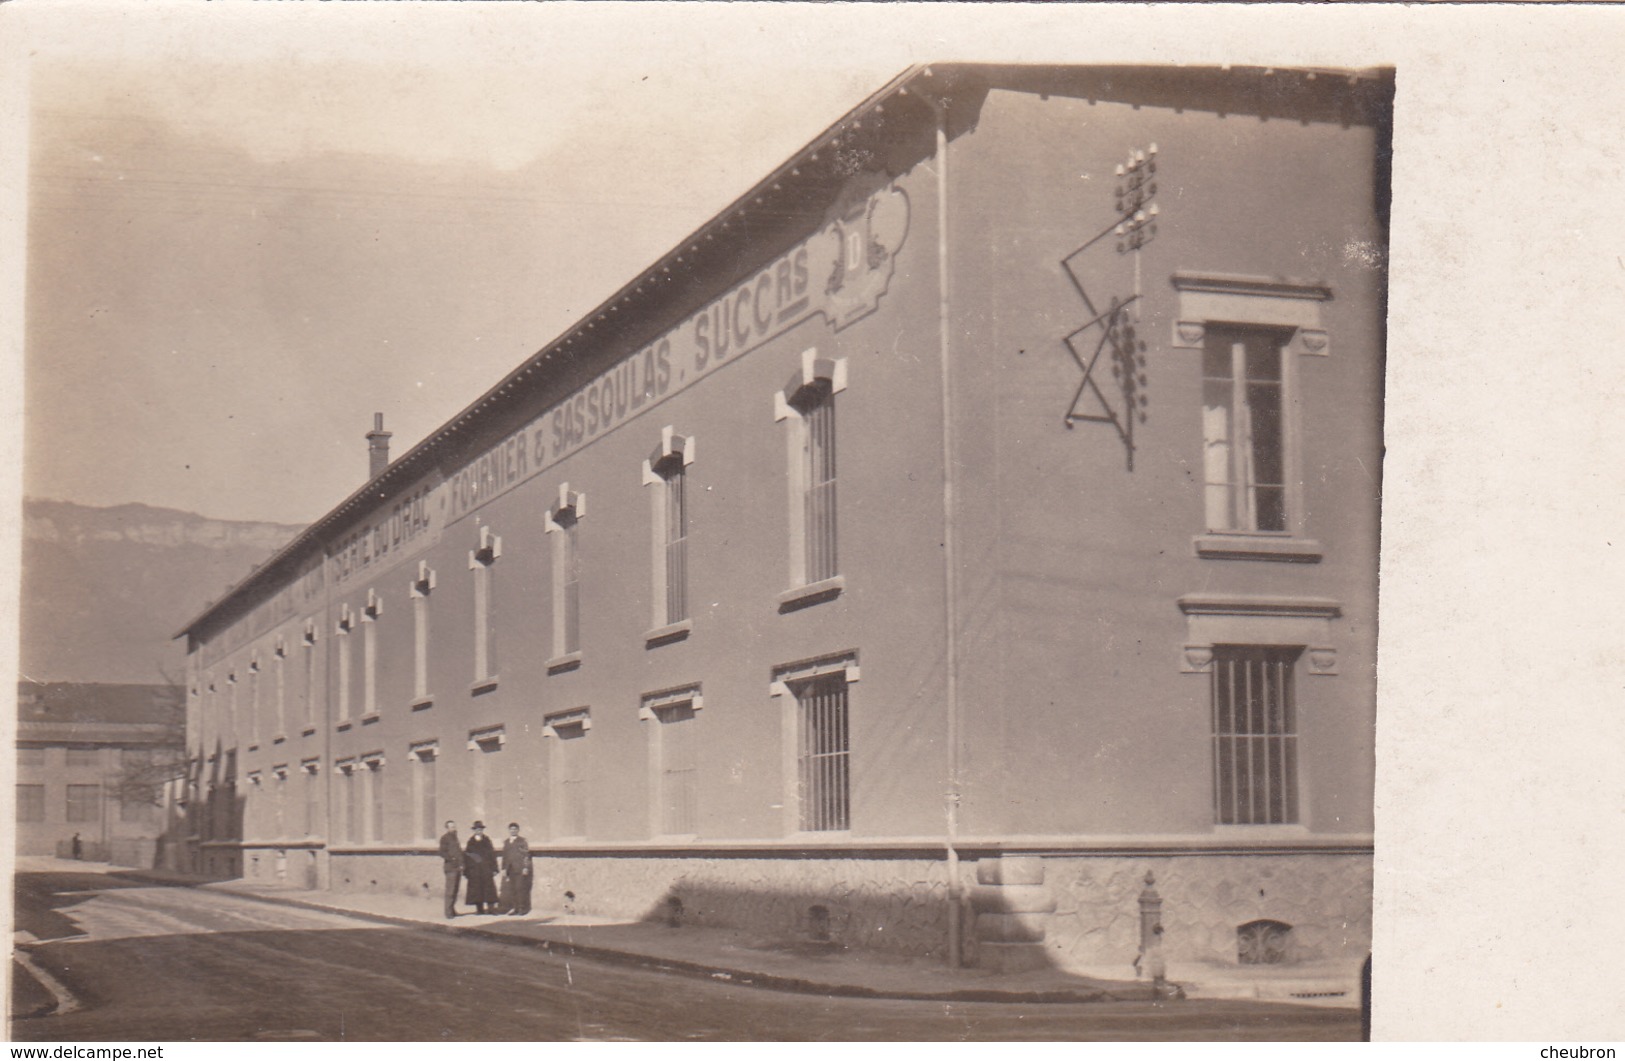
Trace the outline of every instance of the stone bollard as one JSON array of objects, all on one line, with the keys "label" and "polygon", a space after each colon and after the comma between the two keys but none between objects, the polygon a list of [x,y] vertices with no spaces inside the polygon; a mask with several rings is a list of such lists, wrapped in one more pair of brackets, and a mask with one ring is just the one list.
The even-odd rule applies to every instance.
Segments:
[{"label": "stone bollard", "polygon": [[1002,856],[978,860],[977,883],[970,895],[971,905],[976,914],[977,965],[999,972],[1017,972],[1046,967],[1050,964],[1044,943],[1049,917],[1055,907],[1055,899],[1046,885],[1043,858],[1036,856]]}]

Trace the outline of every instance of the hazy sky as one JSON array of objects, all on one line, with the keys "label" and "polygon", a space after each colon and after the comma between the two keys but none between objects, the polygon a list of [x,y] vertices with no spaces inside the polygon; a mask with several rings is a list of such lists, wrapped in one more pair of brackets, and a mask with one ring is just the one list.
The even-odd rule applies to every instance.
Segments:
[{"label": "hazy sky", "polygon": [[365,433],[380,410],[400,455],[907,63],[906,49],[872,67],[846,67],[814,52],[773,71],[756,62],[681,63],[643,20],[557,18],[524,49],[492,41],[449,58],[431,51],[392,60],[335,56],[336,42],[290,57],[264,45],[236,60],[176,42],[88,55],[76,47],[36,60],[33,70],[26,335],[25,493],[97,504],[136,500],[228,518],[311,521],[364,481]]}]

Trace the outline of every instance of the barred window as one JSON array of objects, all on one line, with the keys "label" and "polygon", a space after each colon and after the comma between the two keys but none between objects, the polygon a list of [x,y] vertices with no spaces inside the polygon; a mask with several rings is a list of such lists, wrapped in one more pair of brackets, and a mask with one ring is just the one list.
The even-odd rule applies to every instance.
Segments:
[{"label": "barred window", "polygon": [[1301,649],[1295,647],[1215,646],[1212,668],[1212,689],[1215,816],[1219,824],[1295,824],[1299,819],[1296,714],[1293,674]]},{"label": "barred window", "polygon": [[800,827],[803,831],[837,831],[850,829],[848,681],[844,670],[789,684],[797,702],[799,739],[798,764]]},{"label": "barred window", "polygon": [[798,395],[798,406],[805,420],[804,451],[804,493],[803,510],[805,553],[805,580],[810,583],[832,578],[838,573],[837,549],[836,465],[835,403],[829,380],[817,380]]},{"label": "barred window", "polygon": [[652,723],[650,751],[654,779],[653,794],[654,803],[652,823],[656,834],[679,836],[693,835],[698,831],[699,744],[697,718],[703,703],[700,686],[693,685],[645,695],[639,717]]}]

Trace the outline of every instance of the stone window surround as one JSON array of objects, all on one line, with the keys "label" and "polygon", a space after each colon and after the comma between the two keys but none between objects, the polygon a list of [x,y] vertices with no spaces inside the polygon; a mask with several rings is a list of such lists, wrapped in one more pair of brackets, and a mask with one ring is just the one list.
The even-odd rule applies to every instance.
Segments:
[{"label": "stone window surround", "polygon": [[[1321,320],[1321,304],[1332,299],[1332,289],[1324,283],[1218,273],[1175,272],[1170,280],[1178,293],[1179,311],[1172,326],[1171,349],[1203,350],[1209,322],[1292,329],[1283,353],[1307,356],[1330,356],[1329,336]],[[1287,507],[1289,530],[1284,532],[1230,531],[1209,530],[1192,538],[1195,555],[1203,558],[1314,563],[1323,558],[1322,544],[1302,535],[1301,454],[1293,397],[1298,393],[1296,368],[1291,357],[1285,357],[1282,368],[1287,440]]]},{"label": "stone window surround", "polygon": [[773,396],[775,422],[787,422],[793,426],[787,445],[788,460],[787,477],[789,490],[790,564],[789,576],[790,588],[776,596],[775,603],[781,613],[838,597],[845,590],[845,577],[839,574],[811,583],[806,582],[807,551],[805,519],[803,509],[807,472],[801,457],[806,444],[804,416],[794,403],[798,394],[819,381],[829,382],[831,397],[844,391],[848,384],[848,362],[846,358],[822,358],[815,346],[802,351],[799,369]]}]

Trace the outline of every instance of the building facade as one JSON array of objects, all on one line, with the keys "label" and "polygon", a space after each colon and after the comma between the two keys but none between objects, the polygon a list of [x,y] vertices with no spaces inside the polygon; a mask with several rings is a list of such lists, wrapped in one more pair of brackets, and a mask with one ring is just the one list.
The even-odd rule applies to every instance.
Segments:
[{"label": "building facade", "polygon": [[173,794],[186,811],[178,867],[345,890],[432,891],[441,821],[519,822],[538,853],[537,903],[609,915],[676,919],[1001,965],[1126,966],[1141,948],[1139,903],[1152,873],[1169,959],[1224,961],[1363,957],[1370,935],[1375,643],[1390,76],[1383,72],[940,66],[901,75],[305,532],[187,627],[190,773]]},{"label": "building facade", "polygon": [[74,857],[74,837],[79,839],[79,857],[133,866],[155,866],[167,827],[162,775],[184,755],[181,689],[166,685],[116,684],[19,681],[16,789],[17,823],[17,854]]}]

